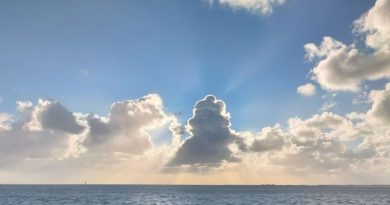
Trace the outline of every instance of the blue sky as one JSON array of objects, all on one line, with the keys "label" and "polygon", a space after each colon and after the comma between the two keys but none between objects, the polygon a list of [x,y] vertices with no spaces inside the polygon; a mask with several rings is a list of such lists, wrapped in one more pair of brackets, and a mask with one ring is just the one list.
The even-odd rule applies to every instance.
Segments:
[{"label": "blue sky", "polygon": [[352,22],[373,5],[374,1],[311,1],[293,0],[275,8],[271,15],[252,14],[244,10],[235,10],[215,3],[211,5],[205,1],[84,1],[72,0],[68,1],[6,1],[1,3],[0,12],[0,72],[0,94],[4,99],[0,106],[1,112],[14,112],[16,100],[28,100],[35,101],[39,98],[52,98],[57,99],[74,111],[106,114],[112,102],[139,97],[149,93],[157,93],[161,95],[167,108],[172,112],[181,113],[183,121],[190,116],[195,101],[201,99],[207,94],[213,94],[224,100],[233,116],[232,123],[236,129],[245,129],[263,126],[285,121],[288,117],[297,115],[305,117],[317,112],[322,102],[320,95],[310,98],[299,96],[296,92],[296,87],[309,81],[308,73],[314,64],[305,63],[303,45],[310,42],[319,43],[323,36],[330,36],[347,43],[352,43],[351,27]]},{"label": "blue sky", "polygon": [[0,1],[0,183],[77,183],[87,181],[92,183],[239,184],[375,184],[390,183],[390,82],[390,0],[328,0],[324,1],[294,0],[171,0],[167,1],[35,0]]}]

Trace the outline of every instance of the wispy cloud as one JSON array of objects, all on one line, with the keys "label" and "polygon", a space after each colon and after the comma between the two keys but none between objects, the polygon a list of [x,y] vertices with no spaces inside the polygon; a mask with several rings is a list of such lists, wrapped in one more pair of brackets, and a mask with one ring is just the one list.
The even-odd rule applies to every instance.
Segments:
[{"label": "wispy cloud", "polygon": [[321,112],[327,111],[337,106],[337,103],[335,102],[327,102],[323,104],[319,110]]},{"label": "wispy cloud", "polygon": [[256,14],[268,15],[272,13],[274,7],[283,4],[287,0],[209,0],[209,4],[213,4],[215,1],[222,5],[226,5],[234,10],[241,9],[247,10],[249,12]]}]

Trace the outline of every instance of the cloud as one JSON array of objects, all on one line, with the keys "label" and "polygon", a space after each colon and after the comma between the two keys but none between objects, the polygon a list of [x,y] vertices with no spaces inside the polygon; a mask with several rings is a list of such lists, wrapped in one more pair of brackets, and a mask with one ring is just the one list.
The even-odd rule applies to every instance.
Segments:
[{"label": "cloud", "polygon": [[286,143],[286,139],[287,137],[278,124],[277,126],[273,127],[274,128],[268,127],[263,128],[257,137],[255,138],[250,147],[250,150],[254,152],[264,152],[281,150]]},{"label": "cloud", "polygon": [[321,112],[327,111],[337,106],[337,103],[335,102],[327,102],[323,104],[319,110]]},{"label": "cloud", "polygon": [[[286,0],[216,0],[219,4],[223,5],[227,5],[233,9],[244,9],[250,12],[255,13],[259,13],[265,15],[271,14],[273,11],[273,7],[283,4]],[[214,2],[214,0],[210,0],[210,4]]]},{"label": "cloud", "polygon": [[373,129],[366,124],[364,125],[359,123],[355,123],[345,117],[331,113],[326,112],[319,115],[315,115],[308,119],[304,120],[297,118],[291,118],[288,122],[288,129],[284,134],[287,138],[289,142],[282,152],[269,156],[270,161],[294,172],[304,174],[316,172],[319,173],[333,174],[347,172],[358,172],[363,163],[366,167],[379,155],[376,147],[370,146],[364,141],[355,146],[349,146],[350,142],[355,142],[367,136],[367,130]]},{"label": "cloud", "polygon": [[[2,124],[6,124],[6,129],[0,129],[0,158],[0,166],[5,166],[4,162],[11,160],[14,161],[38,159],[62,159],[70,157],[76,157],[85,151],[80,145],[82,126],[78,125],[74,116],[61,105],[56,102],[52,101],[39,100],[38,104],[33,106],[31,102],[18,102],[19,114],[14,116],[8,116]],[[52,120],[49,124],[47,121],[48,119]],[[64,123],[62,126],[60,123]]]},{"label": "cloud", "polygon": [[182,165],[199,166],[218,166],[224,162],[236,162],[240,160],[233,153],[229,146],[239,137],[230,128],[230,114],[226,111],[226,107],[224,102],[215,98],[217,97],[209,95],[195,104],[192,117],[188,122],[187,128],[190,135],[182,144],[168,165],[169,166],[178,166]]},{"label": "cloud", "polygon": [[284,128],[278,124],[273,127],[263,127],[259,133],[247,132],[237,132],[231,129],[230,116],[226,111],[225,103],[212,96],[207,96],[196,103],[193,116],[188,122],[187,128],[190,135],[180,146],[166,166],[164,170],[180,172],[180,171],[201,172],[206,171],[221,172],[242,166],[247,167],[248,171],[272,169],[276,172],[287,172],[292,175],[299,176],[306,176],[315,172],[327,176],[340,176],[348,173],[352,175],[361,173],[361,167],[370,166],[372,173],[382,172],[384,168],[375,163],[386,163],[390,154],[388,150],[390,146],[390,140],[383,137],[390,133],[389,129],[385,127],[379,128],[369,120],[370,112],[364,113],[352,113],[344,116],[328,112],[324,112],[305,119],[295,117],[288,119],[288,126]]},{"label": "cloud", "polygon": [[390,76],[390,52],[383,50],[368,54],[360,52],[354,45],[348,46],[329,37],[325,37],[319,47],[313,44],[306,44],[305,47],[307,54],[307,58],[312,59],[316,58],[320,59],[316,67],[312,71],[313,79],[317,81],[325,90],[336,91],[342,90],[347,91],[357,91],[362,81],[367,80],[375,80],[388,77]]},{"label": "cloud", "polygon": [[369,97],[372,102],[373,103],[371,108],[367,113],[368,117],[374,121],[386,125],[390,125],[390,83],[389,83],[385,86],[385,90],[374,90],[370,92]]},{"label": "cloud", "polygon": [[[86,119],[89,129],[89,131],[83,144],[89,151],[98,152],[119,152],[133,154],[139,154],[152,147],[153,143],[147,130],[152,130],[162,126],[165,123],[174,123],[176,119],[173,115],[165,113],[163,103],[159,95],[155,94],[150,94],[135,100],[130,100],[119,102],[112,104],[110,112],[107,117],[101,117],[91,114],[86,117]],[[171,129],[178,129],[174,127]]]},{"label": "cloud", "polygon": [[[388,162],[389,146],[389,140],[383,138],[384,134],[390,131],[385,129],[381,130],[365,121],[365,114],[363,113],[354,117],[352,115],[344,116],[328,112],[324,112],[305,119],[294,117],[289,119],[287,128],[278,124],[273,127],[268,127],[262,128],[260,132],[256,134],[246,132],[245,136],[249,143],[247,143],[249,149],[239,153],[242,161],[238,163],[235,169],[240,169],[237,167],[246,167],[244,173],[266,173],[269,171],[280,174],[280,176],[295,176],[305,180],[312,174],[321,183],[328,183],[322,180],[318,176],[326,176],[327,179],[335,177],[342,181],[345,176],[350,177],[362,173],[362,167],[370,167],[370,173],[381,173],[385,168],[381,165],[377,165]],[[359,181],[356,177],[354,182]],[[243,136],[244,132],[239,134]],[[377,140],[380,136],[381,140]],[[389,175],[388,171],[385,175]]]},{"label": "cloud", "polygon": [[313,43],[306,44],[304,47],[306,51],[306,59],[317,62],[317,64],[312,70],[312,78],[318,82],[323,89],[333,91],[359,91],[361,82],[369,80],[376,80],[390,77],[390,34],[389,27],[390,17],[389,13],[390,7],[390,3],[385,0],[378,0],[374,6],[354,23],[354,32],[364,37],[366,46],[371,48],[373,51],[365,51],[359,50],[357,44],[347,45],[330,37],[324,37],[319,47]]},{"label": "cloud", "polygon": [[181,125],[178,122],[174,115],[165,112],[161,98],[156,94],[151,94],[135,100],[130,100],[113,103],[107,117],[102,117],[92,114],[73,113],[60,103],[54,100],[45,100],[39,99],[36,105],[28,101],[18,101],[17,104],[19,113],[15,115],[3,114],[0,115],[0,139],[2,142],[0,146],[0,165],[12,161],[27,162],[32,159],[37,160],[61,160],[73,158],[77,158],[80,162],[99,163],[106,160],[112,163],[121,159],[131,158],[131,155],[139,155],[154,147],[149,131],[156,129],[164,125],[168,125],[167,129],[171,130],[174,139],[171,140],[177,143]]},{"label": "cloud", "polygon": [[389,161],[390,151],[390,140],[387,136],[390,134],[389,123],[390,118],[386,106],[388,102],[390,86],[388,85],[382,90],[374,90],[370,92],[370,96],[371,108],[362,113],[350,113],[343,116],[328,112],[314,115],[307,119],[303,119],[296,117],[288,119],[288,129],[284,130],[284,135],[287,143],[283,147],[281,151],[277,153],[267,155],[269,163],[278,164],[285,169],[290,169],[294,174],[306,175],[314,172],[325,174],[329,176],[341,175],[346,172],[350,176],[362,174],[362,167],[366,168],[363,174],[367,176],[369,172],[377,177],[390,174],[386,165]]},{"label": "cloud", "polygon": [[11,129],[10,128],[9,120],[10,121],[12,117],[13,116],[7,113],[0,113],[0,131],[3,130]]},{"label": "cloud", "polygon": [[338,139],[344,140],[348,140],[353,139],[356,135],[352,122],[345,118],[339,115],[329,112],[325,112],[320,114],[316,114],[309,118],[305,120],[303,120],[297,117],[291,118],[288,121],[289,128],[288,129],[291,135],[295,136],[299,138],[311,138],[314,136],[321,136],[326,132],[330,134],[330,136],[337,136]]},{"label": "cloud", "polygon": [[53,130],[57,130],[75,134],[79,133],[85,129],[85,127],[79,124],[76,119],[76,116],[64,107],[60,102],[54,101],[44,100],[40,99],[37,104],[31,111],[31,121],[26,125],[29,129],[34,130],[40,130],[44,129]]},{"label": "cloud", "polygon": [[388,52],[390,48],[390,2],[386,0],[377,0],[374,6],[366,13],[356,21],[354,25],[355,26],[354,30],[356,33],[364,35],[366,45],[377,50],[383,50]]},{"label": "cloud", "polygon": [[316,91],[316,89],[314,85],[310,83],[307,84],[303,85],[302,85],[297,88],[297,93],[303,96],[311,96],[315,95]]}]

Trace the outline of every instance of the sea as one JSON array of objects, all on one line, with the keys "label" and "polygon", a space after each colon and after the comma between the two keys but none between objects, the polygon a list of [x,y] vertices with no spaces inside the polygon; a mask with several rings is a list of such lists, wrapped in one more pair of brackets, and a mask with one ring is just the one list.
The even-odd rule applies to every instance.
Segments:
[{"label": "sea", "polygon": [[162,205],[216,205],[220,204],[227,205],[243,205],[262,204],[266,205],[277,204],[341,204],[390,205],[390,186],[288,186],[270,185],[248,186],[238,186],[190,185],[0,185],[0,204],[25,205],[35,204],[40,205],[59,205],[63,204],[76,205],[109,204]]}]

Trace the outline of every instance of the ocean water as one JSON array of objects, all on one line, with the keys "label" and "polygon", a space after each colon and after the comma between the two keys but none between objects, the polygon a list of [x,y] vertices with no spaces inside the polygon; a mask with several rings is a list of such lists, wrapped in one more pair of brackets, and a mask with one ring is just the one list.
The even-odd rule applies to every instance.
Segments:
[{"label": "ocean water", "polygon": [[147,205],[174,204],[181,205],[192,204],[197,205],[232,204],[241,204],[245,205],[258,204],[382,204],[390,204],[390,186],[182,186],[160,185],[0,185],[0,204],[15,204],[19,205],[32,204],[53,204],[57,205],[64,204],[78,205],[95,204],[132,204]]}]

